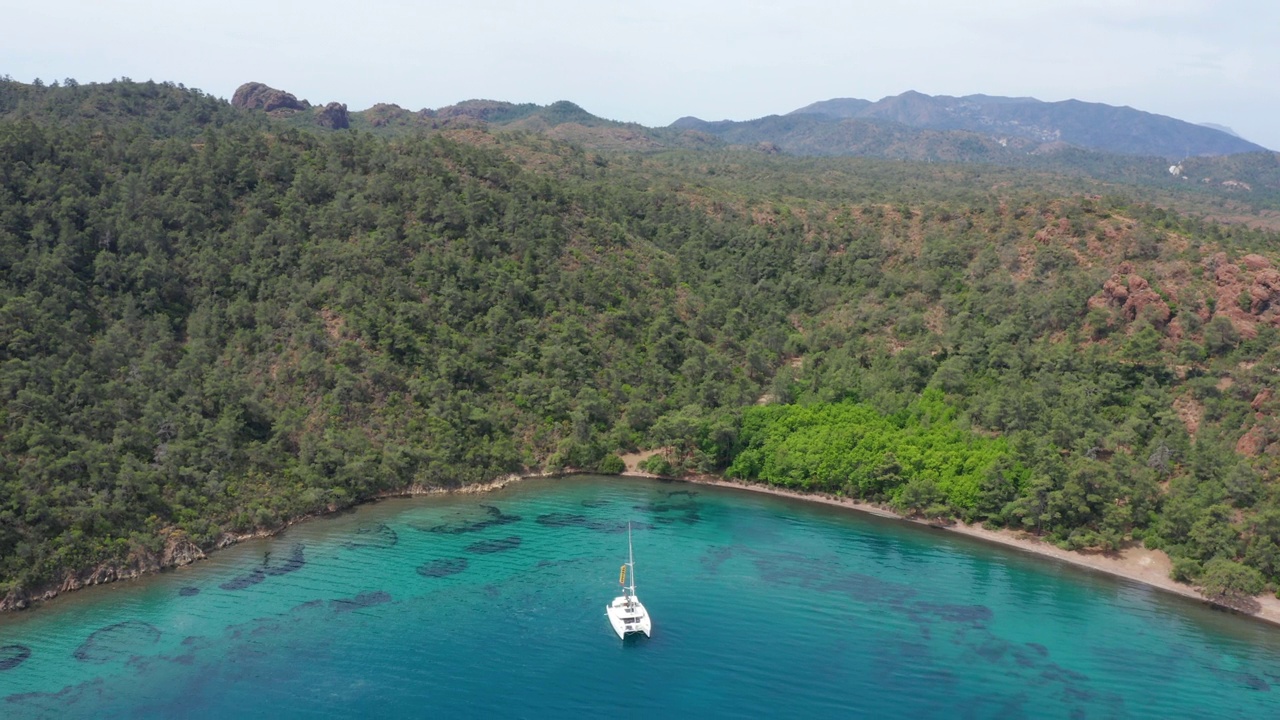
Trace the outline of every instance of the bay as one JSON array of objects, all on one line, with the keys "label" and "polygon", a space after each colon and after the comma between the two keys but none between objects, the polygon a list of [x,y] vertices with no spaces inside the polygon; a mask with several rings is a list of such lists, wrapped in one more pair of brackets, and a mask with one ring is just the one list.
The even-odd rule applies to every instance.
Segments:
[{"label": "bay", "polygon": [[[820,505],[724,488],[623,478],[576,477],[526,481],[492,493],[390,500],[294,526],[281,535],[216,552],[210,560],[146,579],[75,592],[33,611],[0,617],[0,701],[2,717],[399,717],[409,715],[540,717],[705,715],[719,717],[1152,717],[1258,718],[1280,716],[1280,630],[1141,586],[934,530]],[[654,618],[654,637],[617,640],[603,614],[626,556],[626,522],[635,522],[637,591]]]}]

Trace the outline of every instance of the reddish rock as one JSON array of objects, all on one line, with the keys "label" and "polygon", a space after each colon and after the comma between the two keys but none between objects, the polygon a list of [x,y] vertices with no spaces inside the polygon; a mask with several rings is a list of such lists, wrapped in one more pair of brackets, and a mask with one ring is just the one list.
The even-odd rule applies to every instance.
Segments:
[{"label": "reddish rock", "polygon": [[362,113],[364,117],[372,127],[380,127],[407,122],[415,114],[395,104],[383,103],[378,103]]},{"label": "reddish rock", "polygon": [[1280,300],[1280,271],[1268,268],[1259,270],[1254,276],[1254,280],[1248,291],[1251,298],[1250,312],[1255,315],[1260,315],[1268,310]]},{"label": "reddish rock", "polygon": [[1257,271],[1254,278],[1255,283],[1266,287],[1274,291],[1280,290],[1280,271],[1268,268]]},{"label": "reddish rock", "polygon": [[1240,262],[1247,269],[1255,272],[1272,267],[1270,261],[1266,258],[1256,254],[1248,254],[1241,258]]},{"label": "reddish rock", "polygon": [[1108,280],[1104,282],[1103,289],[1104,295],[1116,305],[1123,305],[1127,299],[1129,294],[1129,290],[1125,285],[1123,277],[1118,274],[1114,274]]},{"label": "reddish rock", "polygon": [[295,96],[287,92],[272,88],[262,83],[250,82],[240,86],[234,94],[231,103],[235,107],[270,112],[282,110],[286,111],[307,109],[308,105],[304,102],[300,102]]},{"label": "reddish rock", "polygon": [[1105,309],[1111,307],[1113,304],[1110,297],[1104,293],[1100,293],[1089,298],[1086,303],[1087,308],[1090,309],[1100,308]]},{"label": "reddish rock", "polygon": [[1237,321],[1232,317],[1234,325],[1243,340],[1250,340],[1255,338],[1258,333],[1257,323],[1247,321],[1243,322]]},{"label": "reddish rock", "polygon": [[349,127],[349,118],[347,108],[345,104],[335,102],[331,102],[316,111],[317,114],[316,121],[320,126],[331,129],[345,129]]},{"label": "reddish rock", "polygon": [[175,532],[170,535],[160,559],[160,567],[166,567],[182,566],[207,557],[205,553],[183,533]]},{"label": "reddish rock", "polygon": [[1123,306],[1123,311],[1128,320],[1134,320],[1140,317],[1145,317],[1158,326],[1162,326],[1170,320],[1171,310],[1160,294],[1153,290],[1145,279],[1137,275],[1129,275],[1128,280],[1128,294]]},{"label": "reddish rock", "polygon": [[1105,281],[1101,293],[1089,299],[1088,304],[1090,308],[1105,307],[1120,308],[1123,315],[1131,321],[1141,316],[1147,318],[1156,325],[1161,326],[1168,322],[1172,314],[1171,310],[1159,293],[1152,289],[1146,279],[1138,275],[1130,274],[1126,277],[1123,271],[1127,270],[1131,273],[1131,265],[1127,262],[1121,264],[1118,272]]},{"label": "reddish rock", "polygon": [[1215,278],[1219,287],[1235,284],[1239,273],[1239,267],[1228,263],[1218,266],[1215,272]]},{"label": "reddish rock", "polygon": [[1251,408],[1256,412],[1260,410],[1262,406],[1272,398],[1273,392],[1271,388],[1266,388],[1257,394],[1251,403]]},{"label": "reddish rock", "polygon": [[1249,288],[1248,292],[1251,299],[1250,308],[1250,312],[1254,314],[1259,314],[1267,305],[1272,294],[1264,287],[1255,284]]},{"label": "reddish rock", "polygon": [[1267,444],[1264,430],[1259,426],[1255,426],[1241,437],[1237,444],[1236,449],[1237,453],[1249,457],[1256,457],[1262,453],[1266,448]]}]

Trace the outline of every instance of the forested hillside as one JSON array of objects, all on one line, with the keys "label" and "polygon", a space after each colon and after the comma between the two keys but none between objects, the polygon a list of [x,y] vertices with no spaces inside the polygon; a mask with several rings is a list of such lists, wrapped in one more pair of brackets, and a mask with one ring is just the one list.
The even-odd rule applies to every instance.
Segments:
[{"label": "forested hillside", "polygon": [[[617,469],[617,452],[666,447],[658,462],[689,470],[735,474],[895,503],[904,510],[1019,526],[1076,548],[1111,548],[1135,538],[1168,549],[1185,579],[1225,572],[1237,589],[1280,580],[1280,499],[1274,482],[1277,429],[1273,394],[1280,287],[1275,234],[1186,217],[1148,204],[1141,190],[1022,170],[848,159],[821,162],[730,150],[637,154],[584,149],[533,133],[441,126],[382,138],[357,129],[313,133],[175,86],[127,83],[42,89],[0,82],[0,588],[10,606],[87,568],[158,554],[181,538],[209,548],[223,538],[415,485],[451,487],[523,470]],[[860,448],[857,454],[823,458],[834,447]],[[942,456],[971,451],[969,464]]]},{"label": "forested hillside", "polygon": [[[471,135],[466,143],[437,136],[394,144],[357,134],[321,137],[246,122],[189,138],[156,138],[145,126],[41,125],[24,120],[0,125],[3,304],[4,485],[0,548],[9,587],[49,581],[64,572],[144,549],[155,551],[174,528],[206,547],[227,531],[246,531],[411,484],[456,485],[542,465],[593,468],[608,450],[639,443],[664,414],[687,405],[710,411],[752,402],[788,342],[787,307],[768,290],[791,272],[760,256],[786,248],[727,249],[724,223],[666,193],[606,177],[599,163],[568,147]],[[681,281],[693,274],[685,260],[704,265],[758,264],[752,284]]]}]

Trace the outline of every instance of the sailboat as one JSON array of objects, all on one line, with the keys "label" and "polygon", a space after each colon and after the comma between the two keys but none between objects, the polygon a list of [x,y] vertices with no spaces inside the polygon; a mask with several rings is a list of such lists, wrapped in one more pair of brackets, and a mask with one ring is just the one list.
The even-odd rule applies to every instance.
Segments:
[{"label": "sailboat", "polygon": [[[651,620],[644,606],[638,599],[635,592],[634,563],[631,536],[631,526],[629,521],[628,526],[628,561],[621,567],[619,581],[623,588],[623,594],[615,598],[606,608],[606,613],[614,630],[621,640],[630,634],[642,633],[648,638],[651,634]],[[626,585],[629,578],[631,585]]]}]

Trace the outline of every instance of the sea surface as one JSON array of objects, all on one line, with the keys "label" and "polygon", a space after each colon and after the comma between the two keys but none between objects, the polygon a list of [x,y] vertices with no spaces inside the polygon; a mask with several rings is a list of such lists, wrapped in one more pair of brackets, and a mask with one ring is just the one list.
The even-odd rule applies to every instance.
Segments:
[{"label": "sea surface", "polygon": [[[488,494],[390,500],[294,526],[278,537],[241,544],[187,568],[70,594],[33,611],[0,616],[0,717],[530,717],[1280,718],[1280,630],[1137,585],[951,534],[826,506],[723,488],[623,478],[577,477],[528,481]],[[638,593],[654,620],[653,637],[618,641],[603,608],[618,592],[619,565],[626,559],[628,521],[633,522]]]}]

